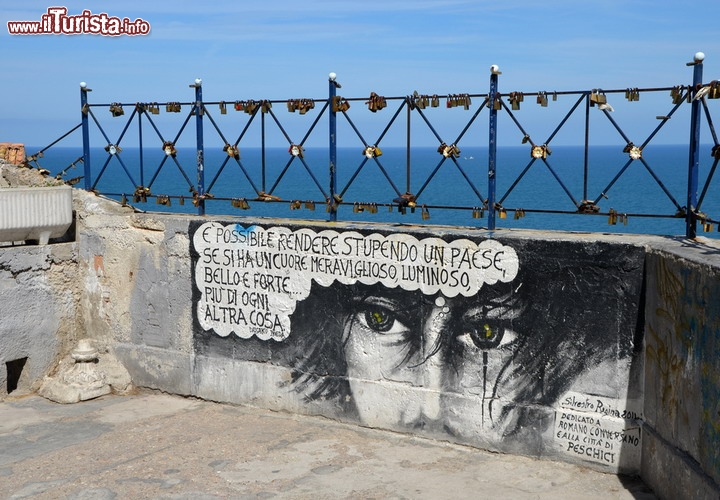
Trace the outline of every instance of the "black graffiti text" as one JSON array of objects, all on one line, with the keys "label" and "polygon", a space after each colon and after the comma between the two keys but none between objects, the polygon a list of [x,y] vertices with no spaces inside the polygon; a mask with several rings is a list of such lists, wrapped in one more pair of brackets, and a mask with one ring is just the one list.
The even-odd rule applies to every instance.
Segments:
[{"label": "black graffiti text", "polygon": [[278,234],[277,247],[279,251],[290,251],[300,253],[309,253],[317,255],[338,255],[339,236],[312,235],[302,232],[296,232],[287,234],[282,233]]},{"label": "black graffiti text", "polygon": [[[271,231],[255,231],[252,227],[245,229],[238,225],[233,225],[224,227],[213,227],[209,226],[204,229],[202,233],[203,240],[207,243],[241,244],[254,247],[262,247],[273,248],[275,244],[274,239],[276,235]],[[213,241],[212,237],[213,229],[215,232]]]},{"label": "black graffiti text", "polygon": [[572,451],[573,453],[607,463],[611,464],[615,464],[615,453],[597,447],[587,446],[572,441],[568,442],[566,451]]},{"label": "black graffiti text", "polygon": [[237,289],[226,288],[222,287],[204,287],[204,296],[207,302],[218,304],[226,304],[231,306],[236,305],[248,306],[263,310],[269,310],[269,299],[267,294],[244,290],[239,295]]},{"label": "black graffiti text", "polygon": [[424,285],[432,286],[441,285],[455,288],[460,286],[464,289],[468,289],[470,285],[470,278],[467,273],[457,270],[449,270],[445,268],[432,268],[421,265],[401,265],[401,279],[405,281],[418,283]]},{"label": "black graffiti text", "polygon": [[454,268],[479,269],[485,270],[491,267],[501,272],[504,277],[507,271],[502,265],[505,252],[491,249],[485,249],[481,248],[476,250],[472,250],[467,248],[453,248],[450,248],[450,266]]},{"label": "black graffiti text", "polygon": [[394,241],[386,239],[373,239],[364,237],[346,236],[342,238],[342,244],[339,249],[341,255],[346,256],[350,256],[361,257],[369,259],[377,259],[382,258],[393,261],[417,261],[418,257],[418,249],[416,245],[408,243],[404,241]]},{"label": "black graffiti text", "polygon": [[341,276],[354,279],[365,278],[370,278],[384,280],[388,278],[394,280],[397,276],[397,267],[391,264],[338,258],[314,257],[310,257],[310,270],[311,272],[337,276]]},{"label": "black graffiti text", "polygon": [[273,336],[283,337],[283,328],[278,315],[268,311],[252,310],[247,314],[242,308],[208,304],[205,308],[204,320],[236,325],[250,326],[255,327],[255,331],[268,331],[272,332]]},{"label": "black graffiti text", "polygon": [[223,249],[217,248],[204,248],[202,258],[202,263],[225,267],[249,269],[265,269],[269,270],[280,269],[299,271],[307,271],[307,256],[294,254],[280,253],[276,253],[264,251],[254,251],[242,248],[227,248]]}]

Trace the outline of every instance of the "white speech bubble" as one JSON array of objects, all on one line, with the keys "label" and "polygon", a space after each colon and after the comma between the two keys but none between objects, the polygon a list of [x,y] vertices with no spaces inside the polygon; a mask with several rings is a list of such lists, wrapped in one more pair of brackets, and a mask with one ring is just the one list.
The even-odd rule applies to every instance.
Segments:
[{"label": "white speech bubble", "polygon": [[343,284],[381,284],[389,288],[399,287],[408,291],[419,290],[428,295],[440,293],[447,297],[475,295],[483,285],[512,281],[517,275],[519,265],[516,250],[493,240],[483,240],[479,244],[467,239],[458,239],[449,243],[439,238],[418,239],[410,235],[396,233],[386,236],[376,233],[365,235],[352,231],[339,232],[332,230],[314,231],[305,227],[294,231],[284,227],[265,228],[235,224],[225,226],[217,222],[207,222],[194,233],[194,246],[199,255],[195,270],[195,283],[201,295],[197,305],[198,320],[204,330],[214,329],[217,334],[224,337],[232,333],[246,339],[254,335],[263,340],[284,340],[290,333],[290,318],[298,301],[307,299],[313,281],[326,287],[337,281]]}]

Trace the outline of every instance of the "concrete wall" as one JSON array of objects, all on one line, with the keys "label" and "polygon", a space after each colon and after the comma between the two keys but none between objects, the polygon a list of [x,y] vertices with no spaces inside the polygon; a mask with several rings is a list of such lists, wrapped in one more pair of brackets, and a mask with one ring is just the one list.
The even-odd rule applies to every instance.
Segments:
[{"label": "concrete wall", "polygon": [[720,249],[717,245],[661,243],[649,249],[647,260],[647,287],[645,340],[646,346],[645,432],[643,442],[642,477],[666,498],[719,498],[718,485],[720,481],[720,268],[719,263]]},{"label": "concrete wall", "polygon": [[[640,473],[662,498],[716,498],[718,491],[719,398],[718,301],[720,254],[716,246],[646,236],[570,235],[551,233],[326,223],[230,218],[214,221],[209,218],[138,214],[80,191],[76,199],[78,214],[77,243],[12,250],[14,258],[0,252],[0,268],[5,300],[18,310],[19,269],[37,267],[32,274],[59,285],[67,277],[66,287],[35,288],[22,303],[47,296],[52,304],[66,300],[78,307],[54,318],[43,333],[48,353],[62,351],[79,330],[116,355],[132,373],[134,384],[179,394],[328,417],[502,451],[575,462],[609,472]],[[3,318],[1,334],[31,326],[9,327]],[[45,254],[70,253],[66,261]],[[42,262],[62,263],[60,272]],[[34,266],[16,264],[34,258]],[[76,320],[78,330],[67,327]]]},{"label": "concrete wall", "polygon": [[43,376],[53,370],[60,355],[73,346],[78,333],[79,308],[78,303],[80,295],[78,287],[77,245],[72,242],[41,246],[12,246],[0,247],[0,400],[9,393],[26,393],[37,388]]}]

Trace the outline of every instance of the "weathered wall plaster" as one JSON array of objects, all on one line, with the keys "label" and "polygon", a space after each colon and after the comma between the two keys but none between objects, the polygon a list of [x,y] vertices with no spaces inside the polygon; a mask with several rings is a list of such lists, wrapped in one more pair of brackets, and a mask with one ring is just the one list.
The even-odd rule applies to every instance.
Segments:
[{"label": "weathered wall plaster", "polygon": [[646,346],[646,431],[643,453],[649,459],[643,460],[642,476],[667,498],[717,498],[720,479],[720,268],[709,264],[718,260],[720,250],[711,246],[695,245],[692,251],[664,247],[651,250],[647,258],[647,290],[645,338]]},{"label": "weathered wall plaster", "polygon": [[[77,242],[0,250],[0,361],[28,356],[27,384],[36,382],[85,335],[117,356],[131,373],[135,385],[214,400],[313,414],[509,452],[568,460],[611,472],[639,472],[662,498],[702,498],[718,494],[720,370],[718,319],[720,253],[715,245],[656,237],[592,235],[353,224],[227,218],[221,221],[192,217],[138,213],[87,193],[76,193]],[[428,276],[458,280],[463,292],[454,293],[449,281],[437,287]],[[392,240],[398,253],[382,255]],[[416,255],[402,254],[401,248],[415,248]],[[237,232],[225,242],[227,227]],[[201,237],[208,227],[215,239]],[[457,271],[443,277],[436,270]]]}]

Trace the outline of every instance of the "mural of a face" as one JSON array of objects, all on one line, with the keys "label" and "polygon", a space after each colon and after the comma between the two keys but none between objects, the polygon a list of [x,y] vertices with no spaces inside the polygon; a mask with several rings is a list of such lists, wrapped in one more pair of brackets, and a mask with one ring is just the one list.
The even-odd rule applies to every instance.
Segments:
[{"label": "mural of a face", "polygon": [[[617,248],[591,242],[570,246],[566,243],[520,240],[515,248],[495,240],[445,239],[396,234],[231,225],[210,222],[200,225],[194,233],[196,350],[200,354],[275,365],[289,371],[290,381],[283,375],[275,387],[291,406],[301,403],[312,413],[356,421],[374,427],[415,432],[497,450],[542,455],[550,446],[553,453],[579,454],[591,449],[591,459],[615,465],[617,449],[599,448],[593,429],[576,427],[577,412],[594,408],[593,423],[608,412],[621,416],[629,378],[640,376],[641,364],[635,362],[642,321],[637,298],[641,294],[643,252],[635,247]],[[612,425],[602,420],[602,432],[636,432],[622,421]]]},{"label": "mural of a face", "polygon": [[441,294],[431,295],[379,286],[359,286],[340,296],[341,310],[335,324],[342,325],[340,352],[350,395],[360,422],[372,426],[406,427],[455,434],[473,433],[491,440],[500,439],[503,431],[501,423],[507,419],[506,403],[511,402],[513,389],[507,368],[514,358],[521,339],[512,324],[521,313],[522,307],[515,288],[507,286],[501,291],[490,289],[470,299],[461,297],[447,298]]}]

